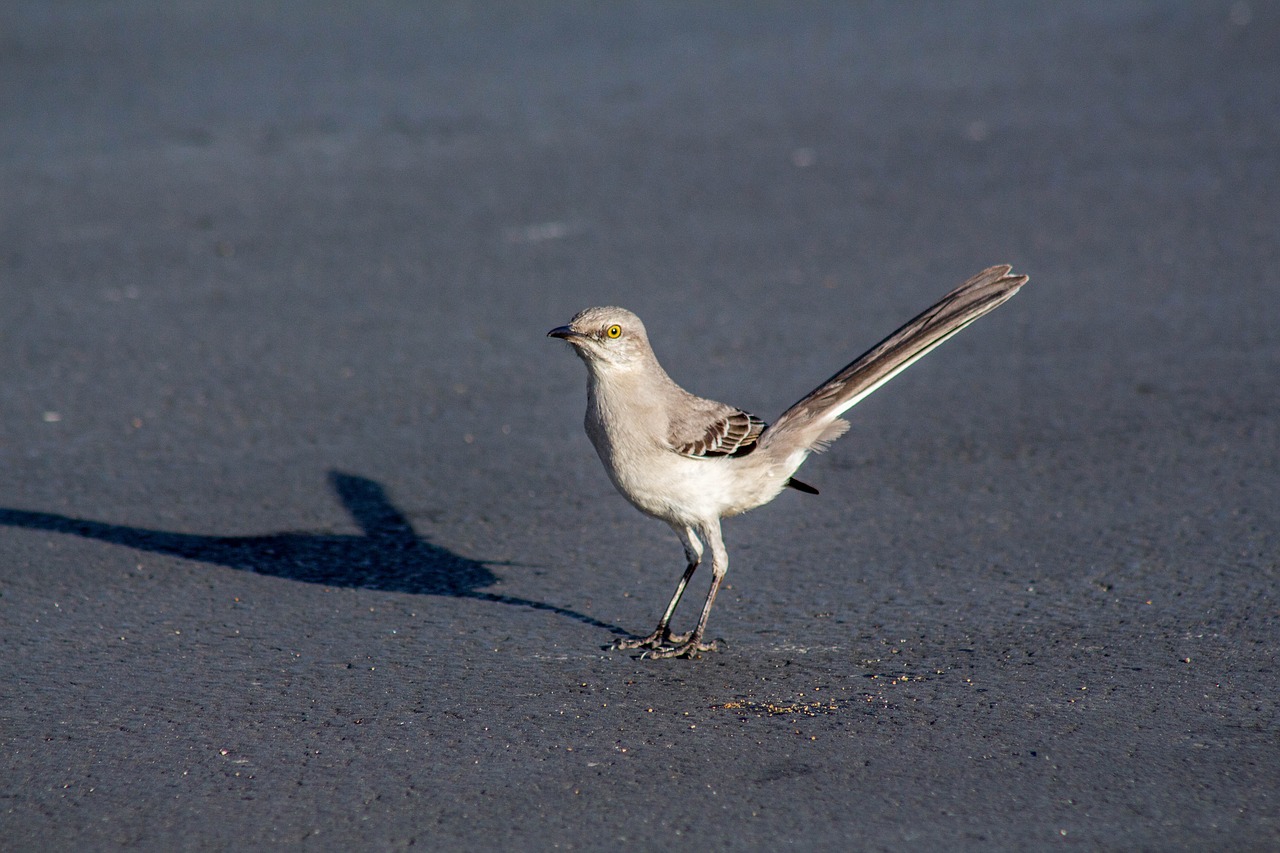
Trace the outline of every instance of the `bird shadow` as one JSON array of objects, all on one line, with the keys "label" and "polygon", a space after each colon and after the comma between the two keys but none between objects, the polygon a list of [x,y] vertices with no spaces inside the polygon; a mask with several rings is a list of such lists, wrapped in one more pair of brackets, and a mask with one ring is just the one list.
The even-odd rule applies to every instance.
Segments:
[{"label": "bird shadow", "polygon": [[172,532],[82,519],[52,513],[0,508],[0,525],[68,534],[151,552],[297,581],[331,586],[480,600],[545,611],[620,635],[628,633],[622,629],[571,609],[530,599],[482,591],[498,580],[485,563],[463,557],[420,537],[404,514],[391,502],[379,482],[342,472],[329,472],[329,486],[362,531],[359,535],[297,532],[285,532],[251,536],[222,536]]}]

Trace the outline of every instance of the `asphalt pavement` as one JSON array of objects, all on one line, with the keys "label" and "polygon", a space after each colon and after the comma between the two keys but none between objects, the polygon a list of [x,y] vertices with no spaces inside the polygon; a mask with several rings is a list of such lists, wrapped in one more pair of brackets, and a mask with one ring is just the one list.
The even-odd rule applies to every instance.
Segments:
[{"label": "asphalt pavement", "polygon": [[[603,4],[14,2],[0,6],[0,843],[5,850],[355,849],[1280,850],[1280,6],[1265,2]],[[583,431],[584,367],[546,332],[588,305],[623,304],[644,318],[660,360],[684,387],[770,418],[971,273],[1003,261],[1032,278],[1020,294],[851,410],[852,431],[799,472],[821,495],[793,493],[724,526],[732,564],[709,627],[724,647],[697,660],[645,661],[608,644],[651,628],[684,566],[676,537],[614,493]]]}]

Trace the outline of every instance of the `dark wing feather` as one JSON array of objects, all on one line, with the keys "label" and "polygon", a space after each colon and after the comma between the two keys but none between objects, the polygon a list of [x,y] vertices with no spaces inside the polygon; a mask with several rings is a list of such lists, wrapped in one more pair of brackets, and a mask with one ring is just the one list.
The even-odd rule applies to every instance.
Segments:
[{"label": "dark wing feather", "polygon": [[674,450],[681,455],[697,458],[728,456],[743,456],[755,449],[757,440],[767,425],[759,418],[749,413],[735,409],[709,423],[703,435],[693,440],[674,444]]}]

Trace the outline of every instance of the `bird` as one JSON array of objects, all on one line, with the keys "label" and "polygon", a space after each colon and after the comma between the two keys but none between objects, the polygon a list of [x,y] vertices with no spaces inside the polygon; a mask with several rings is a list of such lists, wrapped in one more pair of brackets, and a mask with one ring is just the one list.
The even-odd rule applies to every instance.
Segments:
[{"label": "bird", "polygon": [[[588,377],[585,429],[613,485],[640,512],[669,524],[683,546],[687,566],[653,633],[617,640],[612,648],[640,650],[645,658],[689,658],[717,648],[717,641],[705,641],[708,617],[728,568],[728,554],[722,537],[721,520],[763,506],[788,488],[816,495],[818,490],[792,476],[811,453],[822,451],[850,427],[842,414],[958,331],[1011,298],[1029,279],[1006,264],[991,267],[970,278],[785,410],[772,425],[737,407],[693,395],[672,380],[656,358],[643,323],[634,313],[619,307],[591,307],[546,334],[567,342],[586,365]],[[709,550],[711,582],[696,624],[689,632],[673,634],[669,625],[688,584]]]}]

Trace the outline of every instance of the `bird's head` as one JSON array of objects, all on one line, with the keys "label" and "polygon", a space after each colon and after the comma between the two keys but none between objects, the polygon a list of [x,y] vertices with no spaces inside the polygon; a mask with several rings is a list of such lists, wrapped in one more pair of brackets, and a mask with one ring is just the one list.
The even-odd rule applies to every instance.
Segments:
[{"label": "bird's head", "polygon": [[548,336],[562,339],[571,344],[579,355],[593,369],[609,367],[623,369],[645,363],[652,359],[652,353],[643,324],[635,314],[619,307],[593,307],[580,312],[566,325],[555,328],[548,332]]}]

